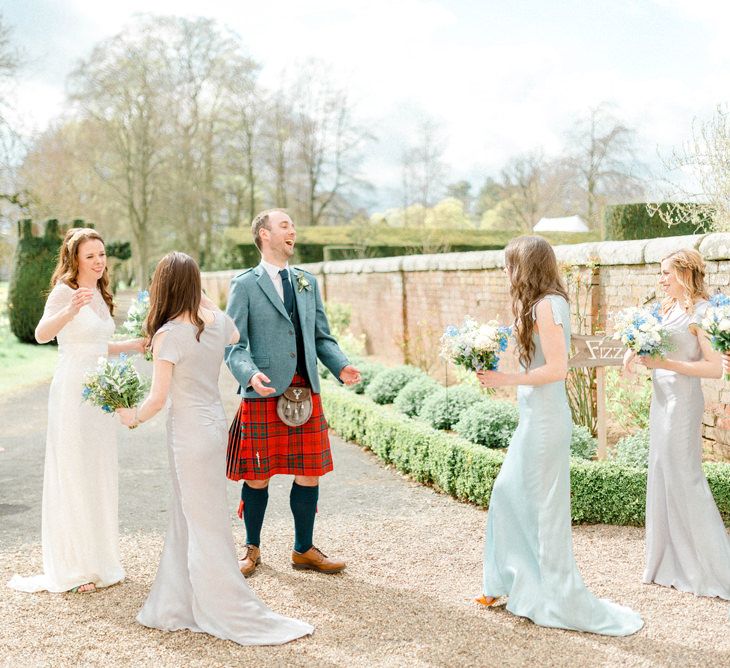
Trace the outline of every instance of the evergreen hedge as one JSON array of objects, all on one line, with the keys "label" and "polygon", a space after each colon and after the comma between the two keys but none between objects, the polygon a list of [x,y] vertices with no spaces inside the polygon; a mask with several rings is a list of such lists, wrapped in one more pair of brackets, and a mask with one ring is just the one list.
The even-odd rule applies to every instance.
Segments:
[{"label": "evergreen hedge", "polygon": [[[353,225],[336,226],[298,226],[297,231],[297,241],[295,249],[294,263],[312,263],[324,261],[325,246],[355,246],[359,248],[331,249],[330,258],[336,260],[360,257],[387,257],[434,252],[433,247],[438,246],[439,252],[451,252],[485,250],[501,250],[519,232],[466,229],[402,228],[379,226],[361,228]],[[260,261],[260,255],[253,243],[249,226],[229,228],[226,232],[228,242],[236,249],[230,260],[235,268],[254,266]],[[547,233],[541,234],[553,245],[579,243],[599,240],[598,232],[583,233]]]},{"label": "evergreen hedge", "polygon": [[[420,421],[406,417],[389,407],[377,405],[367,397],[350,392],[326,381],[322,388],[322,400],[329,424],[341,437],[371,450],[386,463],[420,482],[431,485],[459,499],[469,501],[484,507],[488,506],[492,488],[504,457],[503,451],[490,449],[470,442],[458,436],[434,429]],[[598,523],[642,526],[645,519],[646,470],[623,465],[609,461],[590,461],[571,458],[571,504],[572,518],[575,523]],[[704,470],[725,523],[730,523],[730,464],[705,463]]]},{"label": "evergreen hedge", "polygon": [[[646,203],[632,203],[617,205],[607,206],[604,215],[604,223],[605,239],[610,240],[636,240],[672,236],[697,234],[700,230],[690,223],[677,223],[669,226],[658,213],[652,216],[648,212]],[[678,204],[663,203],[658,205],[660,210],[666,215],[672,216],[672,208]],[[702,218],[705,222],[705,229],[710,229],[712,220]],[[697,205],[688,203],[678,205],[687,208],[697,207]]]},{"label": "evergreen hedge", "polygon": [[61,241],[58,221],[54,219],[47,220],[43,236],[35,237],[32,232],[32,220],[26,219],[18,222],[18,230],[19,240],[15,251],[14,262],[8,292],[8,309],[10,329],[21,342],[35,343],[35,329],[42,316],[46,299],[50,289],[50,282],[57,259]]}]

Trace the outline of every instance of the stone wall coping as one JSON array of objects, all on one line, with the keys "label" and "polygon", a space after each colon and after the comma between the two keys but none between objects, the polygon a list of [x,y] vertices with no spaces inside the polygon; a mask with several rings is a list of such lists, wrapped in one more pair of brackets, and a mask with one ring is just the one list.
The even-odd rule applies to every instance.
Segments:
[{"label": "stone wall coping", "polygon": [[[579,266],[597,263],[602,266],[619,265],[632,265],[657,263],[670,252],[683,248],[693,248],[698,250],[706,260],[730,260],[730,232],[713,233],[668,237],[643,240],[593,242],[554,246],[558,262]],[[332,261],[297,265],[315,274],[321,275],[431,271],[451,271],[478,270],[500,268],[504,266],[504,250],[494,251],[477,251]],[[206,278],[229,281],[242,270],[205,272]]]}]

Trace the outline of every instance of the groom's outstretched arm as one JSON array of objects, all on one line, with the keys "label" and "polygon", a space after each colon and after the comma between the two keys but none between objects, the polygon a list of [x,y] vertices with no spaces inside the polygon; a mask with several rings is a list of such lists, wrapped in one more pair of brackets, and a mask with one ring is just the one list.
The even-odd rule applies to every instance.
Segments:
[{"label": "groom's outstretched arm", "polygon": [[259,371],[253,362],[249,347],[248,319],[249,315],[249,295],[243,280],[244,276],[233,278],[226,312],[235,323],[240,335],[238,343],[225,347],[225,363],[244,391],[250,384],[251,377]]}]

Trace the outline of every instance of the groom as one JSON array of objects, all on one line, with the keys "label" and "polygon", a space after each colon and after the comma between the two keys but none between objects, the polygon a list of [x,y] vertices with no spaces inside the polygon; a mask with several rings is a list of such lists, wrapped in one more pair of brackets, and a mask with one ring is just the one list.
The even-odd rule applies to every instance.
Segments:
[{"label": "groom", "polygon": [[[309,569],[324,573],[338,573],[346,567],[344,562],[329,558],[313,545],[313,530],[318,498],[319,477],[332,470],[333,466],[326,423],[321,406],[317,358],[346,385],[360,382],[360,372],[351,365],[331,334],[316,280],[313,275],[298,268],[290,268],[288,262],[294,252],[296,229],[289,215],[282,210],[274,209],[257,214],[252,223],[253,239],[262,256],[261,263],[237,276],[232,281],[227,311],[238,327],[241,340],[226,349],[226,364],[240,384],[241,404],[229,432],[226,473],[231,480],[244,480],[239,511],[246,526],[246,551],[239,565],[244,577],[250,576],[260,562],[260,534],[268,501],[269,478],[276,474],[295,475],[290,495],[290,506],[294,518],[295,536],[292,564],[295,569]],[[277,415],[277,400],[289,386],[312,388],[312,416],[301,426],[289,427]]]}]

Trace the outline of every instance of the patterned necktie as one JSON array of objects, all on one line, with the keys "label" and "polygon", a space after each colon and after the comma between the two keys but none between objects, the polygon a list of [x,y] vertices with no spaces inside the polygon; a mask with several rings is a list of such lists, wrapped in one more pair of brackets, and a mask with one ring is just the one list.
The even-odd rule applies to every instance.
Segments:
[{"label": "patterned necktie", "polygon": [[282,269],[279,273],[281,277],[283,289],[283,300],[285,308],[290,317],[293,317],[294,303],[294,295],[289,273],[287,269]]}]

